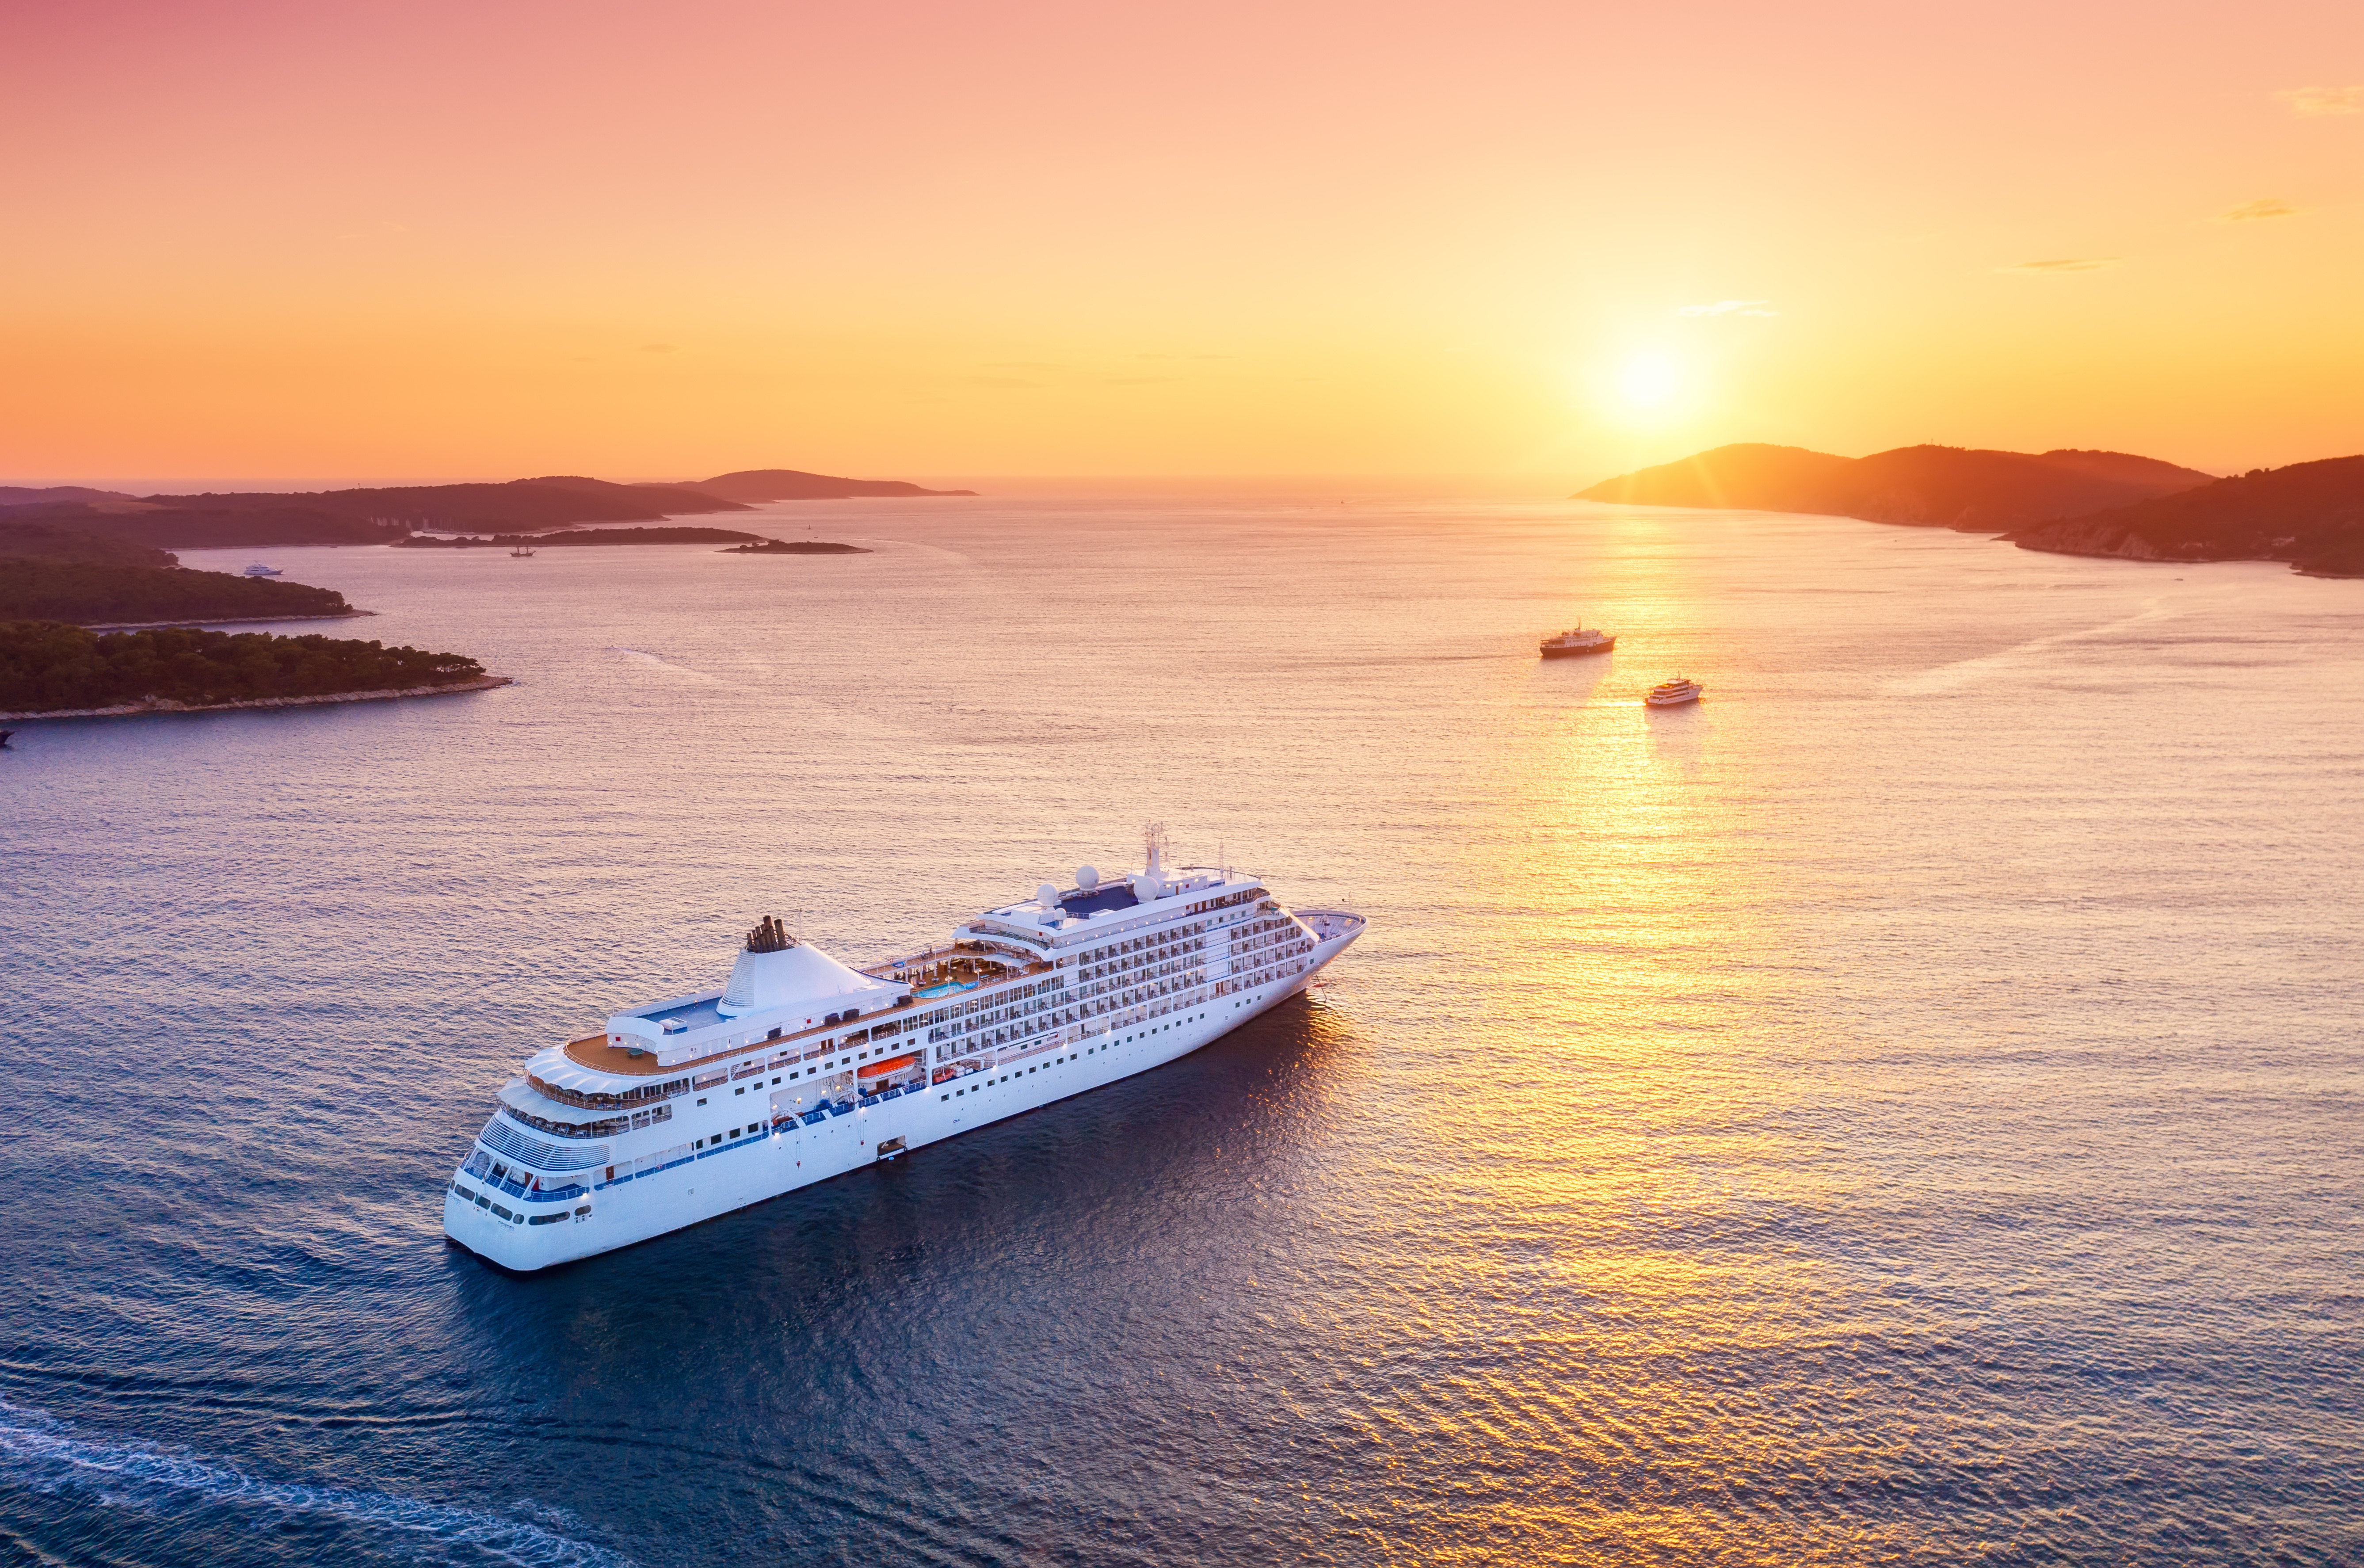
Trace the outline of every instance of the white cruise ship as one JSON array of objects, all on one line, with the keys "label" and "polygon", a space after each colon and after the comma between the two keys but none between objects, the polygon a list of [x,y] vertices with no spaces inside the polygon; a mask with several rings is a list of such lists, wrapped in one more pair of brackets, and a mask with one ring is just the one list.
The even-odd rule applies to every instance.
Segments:
[{"label": "white cruise ship", "polygon": [[443,1221],[450,1239],[509,1270],[531,1271],[644,1240],[1158,1066],[1197,1049],[1299,991],[1365,929],[1363,917],[1338,911],[1289,911],[1256,878],[1203,867],[1165,871],[1154,832],[1144,871],[1110,884],[1084,866],[1067,892],[1044,883],[1032,899],[981,914],[955,929],[951,943],[856,970],[824,955],[768,917],[751,932],[721,992],[662,1000],[609,1017],[605,1031],[541,1051],[500,1093],[495,1112],[449,1184]]}]

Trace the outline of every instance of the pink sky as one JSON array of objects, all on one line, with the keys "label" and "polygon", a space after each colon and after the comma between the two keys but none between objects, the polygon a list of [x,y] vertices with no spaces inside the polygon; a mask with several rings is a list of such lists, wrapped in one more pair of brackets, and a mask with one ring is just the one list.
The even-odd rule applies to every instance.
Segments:
[{"label": "pink sky", "polygon": [[0,482],[168,475],[689,475],[763,463],[870,473],[1444,473],[1524,477],[1554,489],[1726,439],[1767,439],[1855,453],[1903,443],[2113,446],[2222,470],[2364,450],[2364,6],[1684,7],[1202,6],[1185,12],[1101,6],[0,4],[9,92],[0,99]]}]

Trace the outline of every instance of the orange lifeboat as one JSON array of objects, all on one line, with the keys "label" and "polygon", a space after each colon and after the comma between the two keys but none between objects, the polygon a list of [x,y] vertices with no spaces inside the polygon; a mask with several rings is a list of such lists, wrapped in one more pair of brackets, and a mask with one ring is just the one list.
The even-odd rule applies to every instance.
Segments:
[{"label": "orange lifeboat", "polygon": [[873,1079],[918,1063],[920,1059],[918,1053],[908,1053],[903,1055],[857,1067],[857,1079]]}]

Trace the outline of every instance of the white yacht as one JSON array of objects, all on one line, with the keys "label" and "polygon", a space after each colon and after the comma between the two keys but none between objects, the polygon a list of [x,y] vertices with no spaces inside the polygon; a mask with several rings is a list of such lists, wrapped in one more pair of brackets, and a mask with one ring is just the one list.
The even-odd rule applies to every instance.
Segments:
[{"label": "white yacht", "polygon": [[1086,865],[1066,891],[1045,882],[1031,899],[983,913],[956,929],[950,943],[854,970],[825,955],[768,917],[750,933],[721,991],[658,1001],[612,1015],[602,1031],[541,1050],[501,1091],[494,1113],[448,1184],[443,1222],[448,1238],[506,1268],[527,1272],[638,1242],[1127,1077],[1185,1055],[1298,993],[1366,928],[1357,914],[1285,908],[1256,877],[1198,866],[1167,871],[1154,830],[1144,870],[1111,884]]},{"label": "white yacht", "polygon": [[249,565],[241,574],[251,579],[281,576],[281,569],[257,562]]},{"label": "white yacht", "polygon": [[1683,676],[1654,685],[1645,697],[1645,706],[1655,707],[1666,707],[1696,703],[1703,695],[1703,685]]}]

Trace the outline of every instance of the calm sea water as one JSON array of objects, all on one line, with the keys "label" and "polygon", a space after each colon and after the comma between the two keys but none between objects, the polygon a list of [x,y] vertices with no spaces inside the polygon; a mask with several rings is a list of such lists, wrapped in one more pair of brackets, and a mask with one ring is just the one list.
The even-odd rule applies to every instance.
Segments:
[{"label": "calm sea water", "polygon": [[[1957,535],[1815,519],[1499,504],[984,501],[784,508],[785,526],[872,546],[864,557],[743,559],[691,548],[506,555],[307,550],[271,559],[380,613],[333,631],[472,652],[521,684],[485,695],[287,712],[35,726],[0,761],[8,1110],[0,1127],[0,1561],[46,1563],[2308,1562],[2364,1558],[2359,979],[2364,958],[2364,587],[2246,565],[2182,569],[2047,557]],[[1165,1070],[820,1188],[548,1276],[507,1278],[440,1240],[440,1185],[516,1064],[615,1006],[719,982],[742,929],[774,911],[850,961],[902,950],[1084,862],[1127,864],[1152,817],[1192,857],[1258,869],[1288,901],[1363,910],[1373,929],[1308,998]],[[1581,614],[1621,636],[1608,660],[1538,663],[1533,639]],[[1645,714],[1640,692],[1678,672],[1708,684],[1697,710]]]}]

